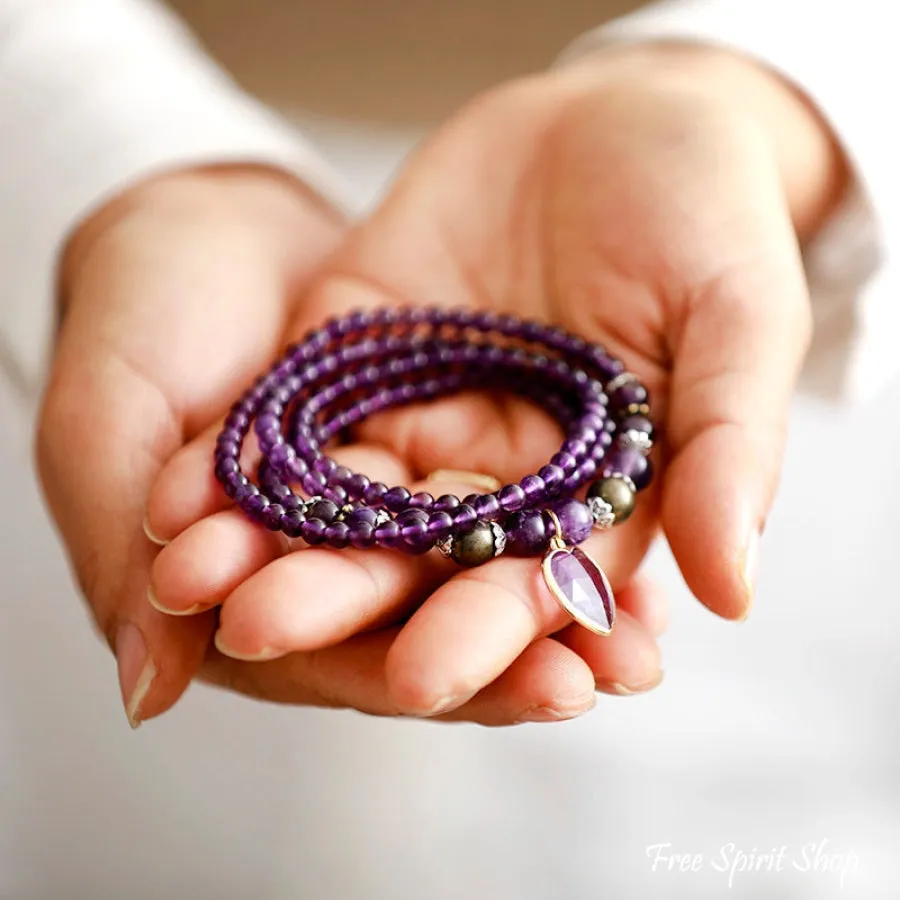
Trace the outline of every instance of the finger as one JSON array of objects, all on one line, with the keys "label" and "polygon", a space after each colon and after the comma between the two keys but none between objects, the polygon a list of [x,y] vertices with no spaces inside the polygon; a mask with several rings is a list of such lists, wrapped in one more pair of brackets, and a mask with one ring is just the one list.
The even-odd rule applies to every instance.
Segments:
[{"label": "finger", "polygon": [[659,637],[667,630],[669,619],[669,601],[665,590],[655,581],[639,572],[626,584],[616,592],[616,600],[617,608],[627,610],[634,619],[654,637]]},{"label": "finger", "polygon": [[[267,564],[252,575],[236,579],[235,563],[216,562],[219,571],[228,566],[230,592],[224,598],[217,592],[216,601],[223,603],[216,643],[221,653],[243,660],[272,659],[295,651],[316,649],[340,642],[360,631],[402,620],[428,597],[437,586],[458,571],[456,565],[435,552],[422,556],[411,556],[400,551],[312,548],[299,553],[290,553]],[[194,560],[205,559],[218,545],[210,534],[204,554],[195,553]],[[459,491],[459,485],[443,484],[440,489]],[[221,592],[225,579],[219,579],[218,586]],[[182,543],[182,538],[166,550]]]},{"label": "finger", "polygon": [[[45,491],[98,626],[118,655],[120,689],[132,726],[167,709],[178,699],[204,657],[214,625],[213,615],[180,620],[160,614],[145,601],[153,552],[141,529],[149,488],[163,464],[204,417],[208,421],[244,379],[270,354],[282,326],[289,272],[276,251],[244,222],[220,216],[221,195],[216,188],[205,203],[206,191],[190,181],[186,193],[152,193],[145,205],[99,238],[68,279],[68,307],[53,371],[43,406],[37,444],[38,462]],[[310,217],[310,257],[324,250],[322,236],[314,234]]]},{"label": "finger", "polygon": [[[460,573],[438,589],[408,621],[388,657],[388,682],[397,707],[411,714],[427,714],[454,709],[500,675],[522,651],[538,637],[555,632],[571,621],[559,606],[542,578],[539,560],[500,558],[480,567]],[[629,522],[610,534],[594,537],[586,546],[604,566],[614,586],[632,574],[646,550],[651,532],[641,517],[653,515],[648,503]],[[645,629],[622,629],[626,652],[646,666],[640,670],[621,673],[618,683],[646,683],[656,676],[659,662],[654,669],[655,640]]]},{"label": "finger", "polygon": [[[295,550],[298,545],[281,534],[272,532],[249,520],[239,509],[232,508],[205,516],[179,533],[160,551],[152,567],[149,594],[150,603],[161,612],[177,615],[193,615],[219,605],[246,581],[289,550]],[[402,482],[408,474],[400,461],[382,449],[353,445],[335,450],[335,457],[341,464],[357,466],[373,473],[376,478],[395,477]],[[173,508],[178,496],[188,490],[185,482],[182,492],[170,483]],[[210,449],[199,444],[183,451],[207,457],[197,449]],[[294,584],[288,584],[287,592],[292,599],[296,593]],[[175,471],[184,473],[186,467],[180,462]],[[161,475],[156,484],[165,483],[167,476]],[[205,465],[199,459],[194,459],[198,469]],[[266,591],[263,602],[268,602],[270,594]]]},{"label": "finger", "polygon": [[593,673],[597,690],[612,694],[627,695],[646,692],[657,686],[662,679],[659,650],[654,639],[654,635],[626,610],[620,608],[617,613],[617,621],[613,633],[606,638],[596,635],[577,625],[568,626],[554,637],[578,654]]},{"label": "finger", "polygon": [[[397,633],[397,628],[358,635],[338,645],[311,652],[295,653],[270,662],[241,662],[216,654],[207,662],[202,674],[204,680],[240,693],[277,702],[353,709],[379,716],[397,716],[403,713],[392,700],[385,675],[385,661]],[[547,639],[535,643],[524,652],[503,675],[464,705],[441,720],[468,721],[494,726],[529,721],[557,721],[587,712],[594,704],[594,685],[592,672],[575,653],[557,642]]]},{"label": "finger", "polygon": [[480,724],[493,726],[534,722],[549,722],[566,720],[580,716],[592,709],[596,702],[594,679],[588,664],[575,652],[552,639],[545,637],[528,646],[497,679],[456,710],[438,717],[442,721],[472,721]]},{"label": "finger", "polygon": [[757,543],[778,484],[791,396],[810,336],[810,313],[801,263],[787,217],[765,222],[766,234],[748,236],[750,246],[763,247],[752,258],[709,284],[690,307],[674,357],[668,438],[673,456],[666,473],[662,520],[672,549],[689,587],[706,606],[726,618],[743,618],[748,612],[754,592]]},{"label": "finger", "polygon": [[[231,507],[233,503],[215,478],[213,460],[216,438],[221,427],[214,426],[176,452],[156,478],[150,490],[144,527],[149,536],[155,543],[164,544],[204,517]],[[356,444],[336,449],[330,453],[340,463],[390,485],[401,484],[410,480],[409,471],[394,453],[376,445]],[[245,473],[253,472],[260,457],[254,435],[249,435],[246,441],[241,463]]]}]

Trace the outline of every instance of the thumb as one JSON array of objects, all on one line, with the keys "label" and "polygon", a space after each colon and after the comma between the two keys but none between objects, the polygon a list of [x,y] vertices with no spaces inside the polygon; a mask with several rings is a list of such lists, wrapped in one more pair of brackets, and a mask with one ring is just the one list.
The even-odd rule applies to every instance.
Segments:
[{"label": "thumb", "polygon": [[727,618],[745,618],[753,599],[758,542],[778,484],[792,392],[808,345],[811,319],[803,270],[793,231],[785,214],[783,221],[761,223],[764,239],[744,244],[758,249],[741,253],[741,262],[694,292],[686,308],[678,341],[674,348],[667,441],[672,457],[665,476],[662,517],[668,540],[690,589],[707,607]]},{"label": "thumb", "polygon": [[167,710],[178,699],[202,664],[215,624],[215,613],[177,619],[156,611],[147,600],[150,567],[157,550],[142,530],[149,488],[163,464],[190,436],[220,417],[234,395],[268,360],[280,341],[287,313],[287,297],[333,245],[338,230],[276,179],[255,176],[224,181],[198,176],[162,180],[129,200],[127,214],[89,239],[90,246],[64,274],[68,306],[37,433],[37,461],[46,496],[98,627],[116,653],[123,700],[131,726]]}]

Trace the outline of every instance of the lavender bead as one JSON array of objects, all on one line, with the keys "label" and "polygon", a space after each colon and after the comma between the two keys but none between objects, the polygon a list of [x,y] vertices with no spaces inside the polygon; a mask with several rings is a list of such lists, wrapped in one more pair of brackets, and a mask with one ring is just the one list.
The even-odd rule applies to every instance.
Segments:
[{"label": "lavender bead", "polygon": [[348,502],[349,498],[347,491],[341,486],[333,484],[325,488],[322,495],[328,500],[332,502],[338,507],[342,507]]},{"label": "lavender bead", "polygon": [[387,485],[381,482],[372,482],[366,489],[362,498],[367,505],[374,506],[379,506],[383,504],[385,497],[389,490]]},{"label": "lavender bead", "polygon": [[527,506],[533,506],[543,501],[545,497],[546,485],[543,479],[538,475],[531,474],[524,477],[520,482],[520,486],[524,493]]},{"label": "lavender bead", "polygon": [[374,527],[377,523],[378,517],[374,509],[363,507],[358,507],[346,516],[345,520],[352,530],[358,525],[368,524]]},{"label": "lavender bead", "polygon": [[284,507],[278,503],[271,503],[262,511],[262,521],[266,528],[273,531],[281,530],[282,526],[282,517],[285,513]]},{"label": "lavender bead", "polygon": [[322,499],[311,504],[307,511],[308,518],[313,518],[318,519],[327,524],[333,523],[337,518],[340,511],[338,506],[332,500]]},{"label": "lavender bead", "polygon": [[526,510],[514,514],[507,522],[505,528],[507,539],[507,553],[519,556],[533,556],[542,553],[547,547],[549,535],[543,513],[538,510]]},{"label": "lavender bead", "polygon": [[551,458],[551,464],[559,467],[565,475],[571,474],[577,466],[578,461],[572,454],[565,451],[560,451]]},{"label": "lavender bead", "polygon": [[614,409],[629,413],[648,402],[649,398],[646,388],[638,382],[630,382],[623,385],[611,393],[610,398],[610,403]]},{"label": "lavender bead", "polygon": [[375,532],[376,542],[380,545],[389,548],[395,547],[401,539],[400,532],[400,527],[396,521],[391,520],[381,524],[376,527]]},{"label": "lavender bead", "polygon": [[463,503],[451,513],[456,528],[462,531],[473,526],[478,519],[478,515],[473,506]]},{"label": "lavender bead", "polygon": [[429,510],[433,506],[435,501],[433,496],[427,492],[420,492],[413,495],[412,496],[409,501],[409,505],[414,508],[425,510]]},{"label": "lavender bead", "polygon": [[560,466],[553,464],[549,464],[544,466],[539,470],[538,474],[544,482],[547,493],[551,495],[559,489],[565,479],[565,473]]},{"label": "lavender bead", "polygon": [[301,512],[297,510],[288,510],[281,519],[281,526],[285,534],[291,538],[298,538],[302,536],[302,530],[305,518]]},{"label": "lavender bead", "polygon": [[435,501],[434,508],[437,511],[451,511],[459,507],[461,500],[453,494],[446,494],[441,496]]},{"label": "lavender bead", "polygon": [[562,538],[568,544],[572,545],[579,544],[589,537],[593,528],[593,520],[590,510],[586,504],[574,498],[556,500],[549,508],[555,513],[562,527]]},{"label": "lavender bead", "polygon": [[371,486],[370,480],[365,475],[358,473],[353,473],[344,485],[351,499],[359,499],[365,496],[366,492]]},{"label": "lavender bead", "polygon": [[436,540],[442,539],[450,534],[453,528],[453,518],[448,512],[439,510],[430,514],[427,522],[429,534]]},{"label": "lavender bead", "polygon": [[493,494],[484,494],[486,495],[477,496],[472,504],[478,517],[485,520],[491,520],[496,518],[500,515],[502,508],[497,496]]},{"label": "lavender bead", "polygon": [[325,541],[331,546],[337,549],[342,549],[348,545],[350,541],[350,533],[347,524],[343,522],[334,522],[327,525],[325,531]]},{"label": "lavender bead", "polygon": [[327,486],[327,479],[319,472],[310,471],[300,480],[304,490],[310,495],[314,496],[322,493]]},{"label": "lavender bead", "polygon": [[261,522],[265,510],[270,504],[269,498],[257,492],[248,498],[245,502],[241,504],[245,512],[253,519]]},{"label": "lavender bead", "polygon": [[625,475],[632,480],[636,489],[641,492],[651,483],[653,472],[651,460],[636,450],[614,450],[604,461],[602,469],[604,476],[619,473]]},{"label": "lavender bead", "polygon": [[411,552],[417,553],[424,552],[434,546],[435,541],[433,537],[429,532],[427,522],[420,519],[416,519],[409,522],[401,527],[401,536],[404,542]]},{"label": "lavender bead", "polygon": [[322,545],[325,541],[325,536],[327,525],[321,519],[309,518],[303,524],[301,528],[301,535],[304,541],[313,546]]},{"label": "lavender bead", "polygon": [[395,512],[400,512],[406,508],[409,502],[411,495],[409,490],[401,486],[389,489],[384,497],[383,501],[388,510]]},{"label": "lavender bead", "polygon": [[375,536],[375,528],[371,523],[362,522],[350,527],[349,533],[349,540],[351,545],[357,549],[367,549],[375,545],[376,541]]}]

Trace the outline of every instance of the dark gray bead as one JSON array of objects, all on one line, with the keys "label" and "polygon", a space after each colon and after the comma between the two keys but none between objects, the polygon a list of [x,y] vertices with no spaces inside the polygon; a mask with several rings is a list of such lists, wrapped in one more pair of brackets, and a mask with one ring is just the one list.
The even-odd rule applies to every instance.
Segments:
[{"label": "dark gray bead", "polygon": [[592,497],[596,496],[608,503],[612,508],[617,524],[624,522],[632,514],[635,503],[635,493],[623,477],[611,476],[599,479],[592,484],[588,492],[588,496]]},{"label": "dark gray bead", "polygon": [[493,559],[496,554],[495,534],[489,522],[480,521],[475,524],[473,528],[453,538],[450,557],[461,566],[472,567],[483,564]]}]

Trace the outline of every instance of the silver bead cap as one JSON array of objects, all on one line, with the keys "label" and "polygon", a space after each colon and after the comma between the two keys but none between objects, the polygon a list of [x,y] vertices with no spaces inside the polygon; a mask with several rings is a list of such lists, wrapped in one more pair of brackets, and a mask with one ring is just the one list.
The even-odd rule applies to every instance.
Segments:
[{"label": "silver bead cap", "polygon": [[638,377],[632,373],[626,371],[619,374],[609,381],[606,386],[606,392],[610,394],[627,384],[634,383],[639,381]]},{"label": "silver bead cap", "polygon": [[634,429],[630,429],[618,435],[617,442],[622,449],[629,450],[635,450],[646,456],[651,452],[653,445],[652,439],[645,432]]},{"label": "silver bead cap", "polygon": [[615,523],[615,516],[612,506],[601,498],[595,496],[587,498],[586,502],[591,514],[595,527],[599,529],[607,529],[612,527]]},{"label": "silver bead cap", "polygon": [[496,557],[502,554],[506,548],[507,542],[507,537],[505,532],[501,526],[495,522],[491,522],[490,526],[492,530],[494,538],[494,556]]}]

